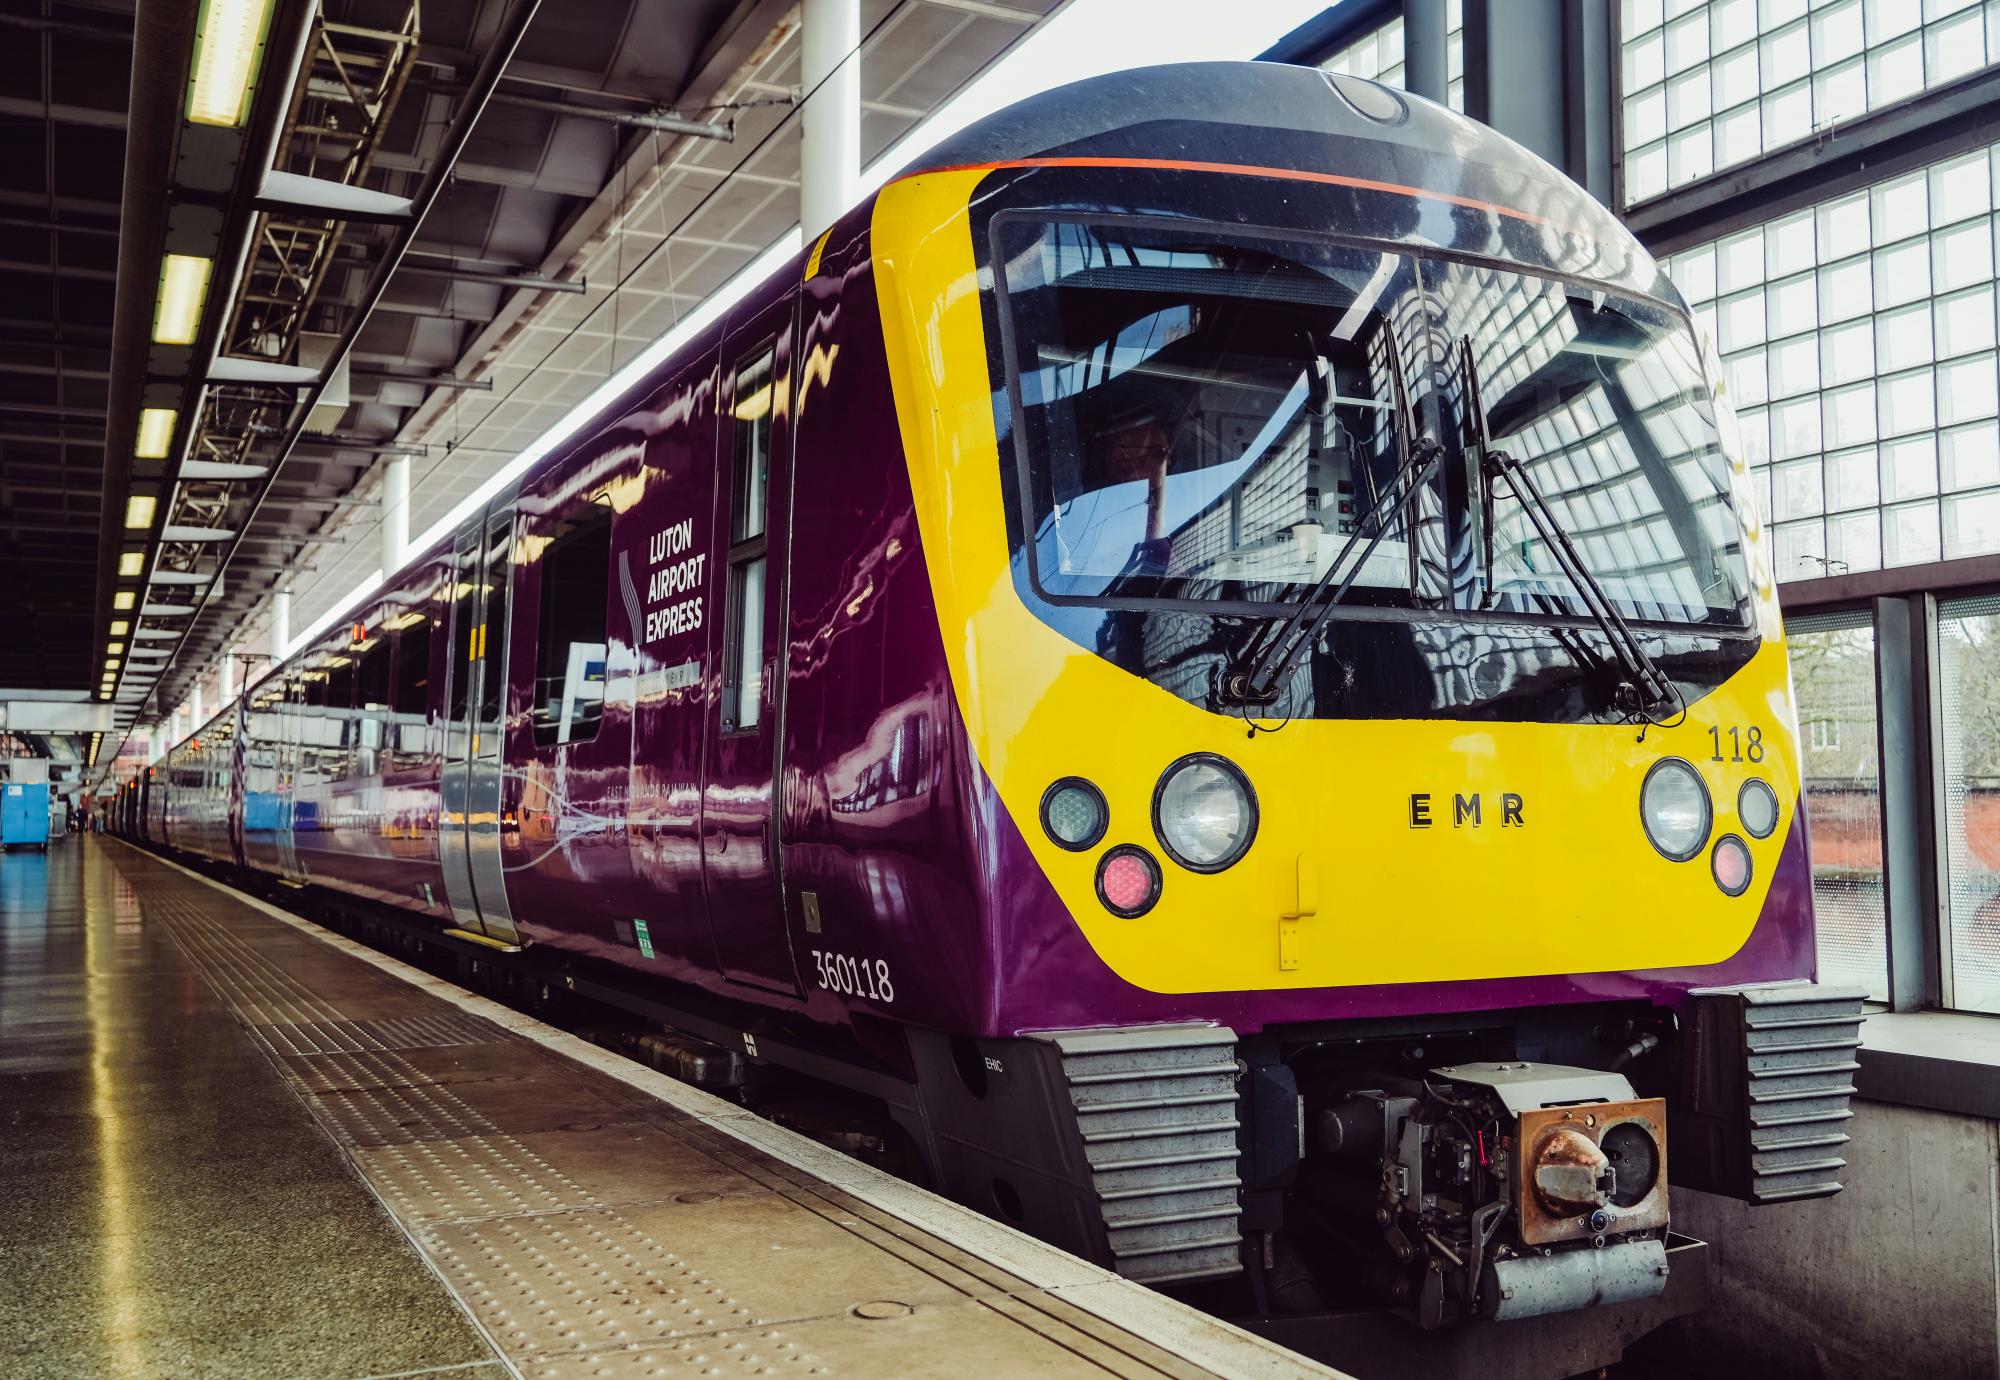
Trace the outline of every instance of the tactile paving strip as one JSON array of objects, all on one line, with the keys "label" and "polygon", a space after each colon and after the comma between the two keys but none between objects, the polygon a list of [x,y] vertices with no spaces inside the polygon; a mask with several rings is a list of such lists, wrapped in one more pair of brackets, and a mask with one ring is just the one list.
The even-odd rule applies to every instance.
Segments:
[{"label": "tactile paving strip", "polygon": [[982,1370],[1013,1376],[1127,1375],[1189,1377],[1212,1374],[1070,1302],[729,1133],[656,1102],[641,1107],[606,1080],[482,1020],[390,983],[334,948],[301,946],[296,935],[244,906],[180,882],[141,893],[149,918],[162,921],[278,1064],[520,1375],[536,1380],[703,1375],[932,1375],[951,1380]]},{"label": "tactile paving strip", "polygon": [[510,1217],[431,1228],[419,1236],[448,1279],[458,1283],[475,1313],[511,1355],[522,1356],[665,1340],[761,1323],[729,1289],[638,1228],[624,1214],[594,1211]]},{"label": "tactile paving strip", "polygon": [[500,1027],[483,1019],[455,1014],[422,1017],[395,1017],[367,1020],[268,1020],[250,1025],[250,1033],[277,1055],[296,1055],[366,1052],[399,1049],[440,1047],[500,1040],[506,1038]]}]

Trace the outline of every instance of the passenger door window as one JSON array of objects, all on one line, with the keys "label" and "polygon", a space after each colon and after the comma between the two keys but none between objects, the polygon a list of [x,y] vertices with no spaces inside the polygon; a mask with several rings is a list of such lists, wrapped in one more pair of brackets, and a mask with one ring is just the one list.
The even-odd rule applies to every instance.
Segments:
[{"label": "passenger door window", "polygon": [[538,747],[588,741],[596,736],[602,716],[606,677],[607,629],[612,511],[607,502],[590,502],[555,527],[541,557],[535,690],[532,718]]},{"label": "passenger door window", "polygon": [[775,378],[775,345],[772,341],[751,354],[737,369],[732,416],[731,506],[722,720],[724,732],[743,732],[757,728],[762,714],[768,498]]},{"label": "passenger door window", "polygon": [[[415,766],[421,759],[428,716],[431,668],[432,618],[420,609],[409,609],[391,618],[385,626],[395,632],[395,680],[390,699],[391,751]],[[427,595],[422,602],[426,608],[431,603]]]},{"label": "passenger door window", "polygon": [[385,744],[384,730],[391,687],[391,650],[387,631],[382,626],[369,631],[357,623],[356,629],[365,635],[353,643],[350,653],[355,657],[356,705],[359,712],[357,773],[361,775],[373,775],[382,771],[382,750]]}]

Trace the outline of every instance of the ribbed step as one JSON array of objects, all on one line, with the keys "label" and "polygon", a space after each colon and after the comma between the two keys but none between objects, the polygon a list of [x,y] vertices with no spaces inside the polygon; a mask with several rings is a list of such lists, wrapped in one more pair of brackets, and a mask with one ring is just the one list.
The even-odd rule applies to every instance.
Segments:
[{"label": "ribbed step", "polygon": [[1811,1112],[1790,1116],[1752,1116],[1752,1132],[1753,1138],[1758,1131],[1777,1128],[1814,1125],[1851,1119],[1853,1115],[1851,1107],[1832,1112]]},{"label": "ribbed step", "polygon": [[1196,1106],[1235,1102],[1238,1096],[1232,1091],[1179,1095],[1165,1095],[1155,1098],[1130,1098],[1113,1101],[1075,1101],[1079,1111],[1094,1114],[1112,1113],[1133,1109],[1147,1109],[1165,1106]]},{"label": "ribbed step", "polygon": [[1847,1135],[1841,1128],[1851,1117],[1864,994],[1858,990],[1799,985],[1741,988],[1742,1049],[1745,1061],[1743,1091],[1748,1127],[1751,1202],[1777,1202],[1821,1196],[1840,1191]]},{"label": "ribbed step", "polygon": [[1124,1189],[1099,1188],[1098,1195],[1103,1202],[1110,1203],[1129,1199],[1142,1200],[1153,1197],[1164,1191],[1190,1193],[1212,1190],[1233,1192],[1241,1186],[1241,1177],[1230,1175],[1178,1182],[1171,1188],[1152,1186]]},{"label": "ribbed step", "polygon": [[1751,1142],[1753,1152],[1773,1151],[1809,1148],[1835,1147],[1849,1143],[1851,1138],[1843,1133],[1813,1135],[1808,1133],[1808,1127],[1800,1127],[1800,1134],[1780,1135],[1768,1135],[1756,1130],[1752,1131]]},{"label": "ribbed step", "polygon": [[1240,1270],[1236,1067],[1233,1032],[1204,1024],[1058,1033],[1042,1036],[1057,1047],[1114,1261],[1120,1274],[1148,1282],[1219,1277]]},{"label": "ribbed step", "polygon": [[1084,1130],[1083,1136],[1087,1144],[1107,1143],[1211,1132],[1215,1127],[1199,1122],[1178,1122],[1165,1124],[1104,1131]]},{"label": "ribbed step", "polygon": [[1233,1231],[1227,1234],[1218,1233],[1188,1239],[1129,1245],[1118,1252],[1122,1259],[1151,1257],[1174,1253],[1225,1247],[1233,1252],[1239,1246],[1239,1237]]},{"label": "ribbed step", "polygon": [[1858,1060],[1849,1059],[1828,1063],[1800,1064],[1774,1064],[1761,1067],[1753,1067],[1749,1070],[1751,1078],[1771,1078],[1824,1075],[1852,1074],[1860,1068]]},{"label": "ribbed step", "polygon": [[[1205,1075],[1221,1075],[1233,1080],[1235,1073],[1234,1062],[1220,1063],[1206,1063],[1170,1064],[1151,1070],[1146,1075],[1136,1075],[1113,1068],[1092,1070],[1086,1066],[1068,1075],[1073,1088],[1107,1083],[1128,1084],[1138,1078],[1167,1076],[1186,1077]],[[1066,1064],[1083,1062],[1066,1060]]]},{"label": "ribbed step", "polygon": [[1805,1100],[1813,1098],[1849,1098],[1856,1092],[1852,1083],[1843,1081],[1836,1086],[1827,1086],[1790,1091],[1769,1091],[1751,1090],[1747,1095],[1752,1103],[1759,1104]]}]

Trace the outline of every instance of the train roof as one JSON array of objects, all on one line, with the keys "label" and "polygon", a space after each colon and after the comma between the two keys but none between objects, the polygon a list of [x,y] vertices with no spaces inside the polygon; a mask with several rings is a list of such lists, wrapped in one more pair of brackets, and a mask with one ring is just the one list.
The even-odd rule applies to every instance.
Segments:
[{"label": "train roof", "polygon": [[1339,175],[1493,206],[1558,227],[1601,250],[1615,245],[1618,268],[1606,277],[1646,292],[1662,291],[1657,268],[1623,224],[1577,183],[1511,138],[1429,100],[1371,81],[1312,68],[1260,61],[1217,61],[1154,66],[1115,72],[1058,87],[987,116],[946,139],[913,162],[903,176],[934,170],[1061,158],[1089,158],[1245,166]]}]

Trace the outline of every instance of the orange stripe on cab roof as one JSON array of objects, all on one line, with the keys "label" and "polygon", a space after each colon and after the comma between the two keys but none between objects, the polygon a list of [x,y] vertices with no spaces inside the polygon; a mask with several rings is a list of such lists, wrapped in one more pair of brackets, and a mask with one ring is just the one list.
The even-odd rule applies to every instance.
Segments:
[{"label": "orange stripe on cab roof", "polygon": [[897,181],[916,176],[961,172],[1048,167],[1160,169],[1270,178],[1341,186],[1433,200],[1489,212],[1559,229],[1584,239],[1591,238],[1580,231],[1525,210],[1445,192],[1334,173],[1204,161],[1109,157],[1048,157],[921,168],[898,176]]}]

